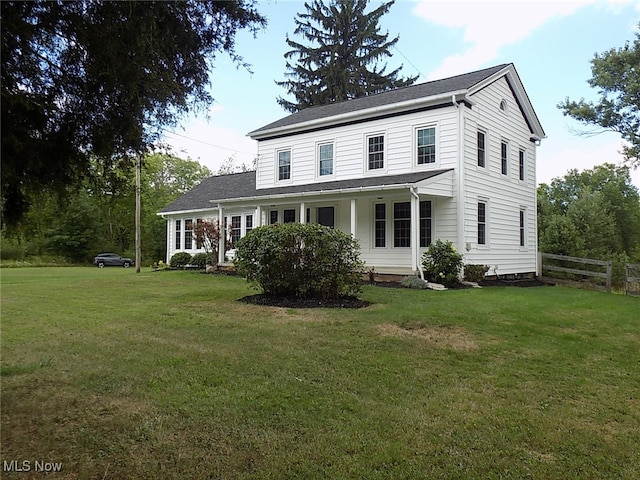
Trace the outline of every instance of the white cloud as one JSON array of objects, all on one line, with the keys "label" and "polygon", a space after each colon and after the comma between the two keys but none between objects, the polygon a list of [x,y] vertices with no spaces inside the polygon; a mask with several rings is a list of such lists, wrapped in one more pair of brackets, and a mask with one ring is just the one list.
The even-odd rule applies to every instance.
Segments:
[{"label": "white cloud", "polygon": [[552,19],[570,15],[587,5],[598,3],[614,8],[631,4],[638,5],[630,0],[557,0],[461,0],[439,1],[419,0],[414,9],[414,13],[428,22],[443,26],[463,30],[463,39],[467,46],[464,51],[455,54],[444,59],[440,65],[428,75],[429,79],[443,78],[479,68],[497,58],[502,47],[516,43],[526,38],[543,25]]}]

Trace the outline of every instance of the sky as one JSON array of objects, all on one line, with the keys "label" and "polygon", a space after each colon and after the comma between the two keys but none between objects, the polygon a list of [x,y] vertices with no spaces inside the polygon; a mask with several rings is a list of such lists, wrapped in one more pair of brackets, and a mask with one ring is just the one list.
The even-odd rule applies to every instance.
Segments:
[{"label": "sky", "polygon": [[[597,100],[598,92],[586,83],[591,77],[591,61],[596,53],[602,53],[634,40],[640,21],[640,0],[447,0],[397,0],[380,22],[381,31],[400,38],[387,61],[387,72],[402,65],[401,76],[419,76],[417,83],[443,78],[505,63],[514,63],[547,136],[537,151],[537,183],[549,183],[552,179],[564,176],[571,169],[585,170],[606,162],[617,164],[622,163],[620,135],[610,131],[590,136],[583,133],[595,130],[561,114],[556,105],[568,97],[573,100]],[[303,0],[260,0],[257,7],[269,24],[254,37],[247,31],[240,31],[236,38],[236,50],[251,66],[251,71],[236,65],[223,53],[214,59],[210,90],[215,102],[208,111],[186,117],[179,126],[165,130],[164,141],[176,155],[198,161],[216,173],[224,162],[233,157],[235,164],[251,166],[257,151],[257,143],[245,134],[289,114],[275,100],[280,96],[286,96],[286,90],[274,82],[283,80],[286,69],[287,35],[298,41],[303,39],[294,35],[296,13],[305,12]],[[640,169],[631,172],[633,183],[640,188]],[[380,4],[380,0],[370,0],[369,11]]]}]

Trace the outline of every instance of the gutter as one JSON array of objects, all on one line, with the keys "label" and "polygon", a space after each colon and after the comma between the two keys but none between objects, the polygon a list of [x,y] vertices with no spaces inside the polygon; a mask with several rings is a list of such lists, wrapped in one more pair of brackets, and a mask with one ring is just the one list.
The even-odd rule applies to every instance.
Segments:
[{"label": "gutter", "polygon": [[275,135],[295,132],[302,129],[317,127],[326,125],[330,125],[355,118],[363,118],[386,112],[399,111],[420,105],[426,105],[450,98],[454,98],[459,95],[465,96],[468,90],[464,89],[424,98],[421,98],[364,109],[306,121],[263,130],[259,129],[247,134],[252,139],[257,140]]}]

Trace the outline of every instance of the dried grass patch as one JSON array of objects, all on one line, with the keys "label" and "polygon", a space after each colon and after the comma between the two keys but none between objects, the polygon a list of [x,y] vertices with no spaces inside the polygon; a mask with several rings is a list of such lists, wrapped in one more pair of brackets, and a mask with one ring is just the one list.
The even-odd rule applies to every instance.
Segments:
[{"label": "dried grass patch", "polygon": [[415,338],[423,341],[433,346],[461,351],[471,351],[479,348],[474,336],[463,328],[451,326],[435,326],[435,325],[413,328],[403,328],[397,325],[387,323],[379,326],[379,333],[383,336],[387,337],[406,338]]}]

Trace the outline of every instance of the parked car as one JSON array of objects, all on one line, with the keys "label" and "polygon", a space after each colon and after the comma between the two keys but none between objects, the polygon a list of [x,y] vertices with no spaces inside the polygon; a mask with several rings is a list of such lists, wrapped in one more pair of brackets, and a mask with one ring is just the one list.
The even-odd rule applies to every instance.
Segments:
[{"label": "parked car", "polygon": [[132,259],[123,257],[114,253],[101,253],[95,257],[93,262],[97,267],[102,268],[106,266],[121,266],[125,268],[128,268],[134,263]]}]

